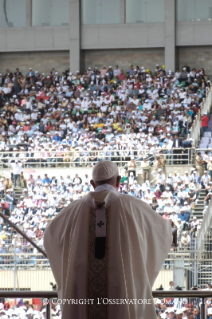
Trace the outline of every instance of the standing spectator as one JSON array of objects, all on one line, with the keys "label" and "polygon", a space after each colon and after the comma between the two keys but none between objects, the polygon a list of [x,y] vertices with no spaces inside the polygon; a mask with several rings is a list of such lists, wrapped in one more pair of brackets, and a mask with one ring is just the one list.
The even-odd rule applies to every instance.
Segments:
[{"label": "standing spectator", "polygon": [[154,170],[154,174],[157,174],[159,169],[164,172],[165,170],[165,163],[164,159],[160,158],[162,157],[157,157],[153,165]]},{"label": "standing spectator", "polygon": [[20,180],[21,188],[26,188],[27,186],[27,182],[23,174],[23,171],[21,171],[20,176]]},{"label": "standing spectator", "polygon": [[184,68],[183,66],[182,71],[185,67],[186,69],[187,70],[185,71],[190,72],[190,68],[187,63],[184,63]]},{"label": "standing spectator", "polygon": [[13,188],[11,187],[13,186],[11,180],[8,178],[6,178],[6,180],[4,190],[4,194],[6,194],[7,189]]},{"label": "standing spectator", "polygon": [[150,165],[148,160],[147,162],[147,157],[145,156],[143,156],[143,161],[141,163],[141,167],[143,171],[143,182],[146,182],[144,181],[149,180],[149,175]]},{"label": "standing spectator", "polygon": [[131,171],[135,177],[136,175],[136,164],[134,158],[135,157],[131,157],[131,159],[128,163],[128,176],[130,176]]},{"label": "standing spectator", "polygon": [[202,131],[204,135],[205,131],[206,133],[208,129],[208,125],[209,119],[207,115],[207,113],[204,113],[201,119]]},{"label": "standing spectator", "polygon": [[0,181],[0,192],[2,198],[4,194],[5,183],[3,178],[1,178]]},{"label": "standing spectator", "polygon": [[212,192],[209,192],[204,199],[204,207],[208,206],[210,201],[212,198]]},{"label": "standing spectator", "polygon": [[16,187],[16,183],[18,182],[18,186],[19,188],[21,187],[20,182],[20,171],[22,167],[22,163],[18,163],[18,161],[16,158],[15,163],[12,163],[10,164],[13,169],[14,186],[15,187]]},{"label": "standing spectator", "polygon": [[209,155],[210,151],[208,150],[206,151],[205,152],[205,153],[203,157],[205,168],[206,171],[208,169],[207,166],[209,162]]},{"label": "standing spectator", "polygon": [[9,207],[10,213],[12,211],[14,198],[12,195],[12,189],[8,189],[5,197],[5,203],[6,201],[9,205]]},{"label": "standing spectator", "polygon": [[199,177],[201,178],[203,174],[204,168],[204,161],[203,161],[201,156],[201,152],[198,152],[196,158],[196,167]]},{"label": "standing spectator", "polygon": [[209,175],[211,179],[212,182],[212,158],[210,157],[208,162],[207,167],[209,174]]}]

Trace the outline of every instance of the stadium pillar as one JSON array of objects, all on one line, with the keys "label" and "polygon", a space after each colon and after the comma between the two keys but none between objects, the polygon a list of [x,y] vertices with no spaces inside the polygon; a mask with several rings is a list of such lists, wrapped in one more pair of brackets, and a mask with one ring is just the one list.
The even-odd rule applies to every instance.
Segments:
[{"label": "stadium pillar", "polygon": [[176,13],[175,6],[175,0],[165,0],[165,68],[168,72],[170,70],[175,71],[176,63],[176,59],[175,34],[176,18],[175,11]]},{"label": "stadium pillar", "polygon": [[173,265],[173,277],[174,285],[177,286],[182,287],[186,286],[184,284],[185,271],[184,264],[184,260],[179,257],[175,259]]},{"label": "stadium pillar", "polygon": [[80,10],[80,0],[69,0],[70,8],[70,16],[69,14],[70,20],[70,34],[69,49],[70,67],[70,71],[74,72],[75,73],[76,71],[80,71],[80,27],[81,23]]}]

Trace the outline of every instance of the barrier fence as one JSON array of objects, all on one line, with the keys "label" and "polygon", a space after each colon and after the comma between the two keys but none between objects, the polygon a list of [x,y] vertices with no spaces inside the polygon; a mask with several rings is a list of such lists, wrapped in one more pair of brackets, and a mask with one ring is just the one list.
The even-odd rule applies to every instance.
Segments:
[{"label": "barrier fence", "polygon": [[211,87],[208,92],[206,98],[204,98],[201,106],[201,115],[205,114],[203,113],[208,113],[210,110],[212,102],[212,87]]},{"label": "barrier fence", "polygon": [[[34,252],[24,253],[15,253],[17,252],[10,253],[6,252],[0,254],[0,270],[2,275],[0,278],[0,287],[13,289],[27,287],[36,290],[41,288],[45,290],[49,290],[49,282],[52,281],[53,275],[51,269],[48,259],[45,258],[40,254]],[[188,270],[194,274],[195,280],[187,286],[189,287],[197,283],[197,277],[199,286],[203,288],[209,279],[204,275],[204,270],[211,271],[212,265],[212,255],[211,250],[199,256],[197,250],[188,251],[184,250],[169,253],[169,254],[165,260],[161,269],[161,273],[165,275],[169,271],[176,272],[176,267],[179,268],[179,261],[181,265],[180,267],[184,269],[182,277],[183,279],[186,275],[186,271]],[[37,278],[44,275],[42,283],[38,282]],[[175,280],[180,286],[184,286],[184,283],[179,284],[179,278]],[[196,264],[196,268],[194,270],[194,264]]]},{"label": "barrier fence", "polygon": [[136,150],[126,151],[122,150],[116,151],[115,150],[105,151],[75,152],[72,151],[68,152],[51,152],[53,151],[45,152],[22,152],[18,153],[10,152],[0,152],[0,166],[3,168],[11,168],[17,159],[21,163],[23,168],[58,167],[83,167],[90,166],[102,160],[111,160],[119,166],[123,166],[127,165],[131,158],[134,157],[136,163],[139,167],[145,155],[150,163],[151,167],[158,156],[165,159],[167,165],[171,165],[192,164],[194,161],[194,148],[176,148],[170,149],[156,148],[153,150]]},{"label": "barrier fence", "polygon": [[210,200],[206,213],[204,216],[197,238],[197,249],[199,254],[200,254],[205,251],[205,242],[209,242],[208,238],[210,238],[211,247],[210,247],[212,251],[212,240],[211,235],[212,217],[212,200]]},{"label": "barrier fence", "polygon": [[193,139],[194,143],[194,146],[196,146],[200,139],[201,129],[201,116],[205,113],[209,113],[211,108],[212,100],[212,87],[211,87],[208,92],[206,98],[204,98],[201,104],[201,108],[199,113],[197,115],[192,125],[190,132],[189,137]]}]

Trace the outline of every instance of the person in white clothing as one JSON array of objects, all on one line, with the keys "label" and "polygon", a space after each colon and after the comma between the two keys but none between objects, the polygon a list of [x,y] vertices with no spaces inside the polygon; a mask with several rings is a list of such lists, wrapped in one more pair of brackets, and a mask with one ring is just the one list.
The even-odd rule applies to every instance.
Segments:
[{"label": "person in white clothing", "polygon": [[[172,233],[170,222],[164,219],[153,211],[150,206],[139,199],[118,192],[121,177],[116,164],[110,161],[100,161],[93,168],[91,184],[95,192],[89,192],[85,197],[73,202],[55,217],[48,225],[44,234],[44,244],[58,288],[58,299],[93,299],[93,303],[80,305],[67,303],[61,304],[62,319],[71,318],[79,319],[92,318],[111,319],[118,318],[127,319],[131,318],[135,319],[148,318],[157,319],[151,291],[152,286],[170,249],[172,241]],[[152,301],[147,305],[137,303],[131,304],[104,304],[97,301],[105,298],[114,299],[148,299]]]},{"label": "person in white clothing", "polygon": [[169,286],[168,286],[164,289],[167,291],[173,291],[174,289],[174,283],[175,282],[171,281],[169,282]]},{"label": "person in white clothing", "polygon": [[18,183],[18,187],[20,188],[21,187],[20,182],[20,172],[22,167],[22,163],[18,163],[18,161],[16,158],[15,163],[10,163],[10,164],[13,169],[14,186],[15,187],[16,187],[16,183]]}]

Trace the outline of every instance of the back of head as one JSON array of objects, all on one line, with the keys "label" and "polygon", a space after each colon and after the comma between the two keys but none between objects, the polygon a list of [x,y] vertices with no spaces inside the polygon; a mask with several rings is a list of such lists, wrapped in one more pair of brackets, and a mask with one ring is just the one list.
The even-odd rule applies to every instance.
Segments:
[{"label": "back of head", "polygon": [[95,185],[96,186],[104,184],[107,184],[116,185],[116,181],[119,174],[118,168],[116,164],[110,161],[105,160],[97,163],[94,167],[92,173],[92,179]]}]

